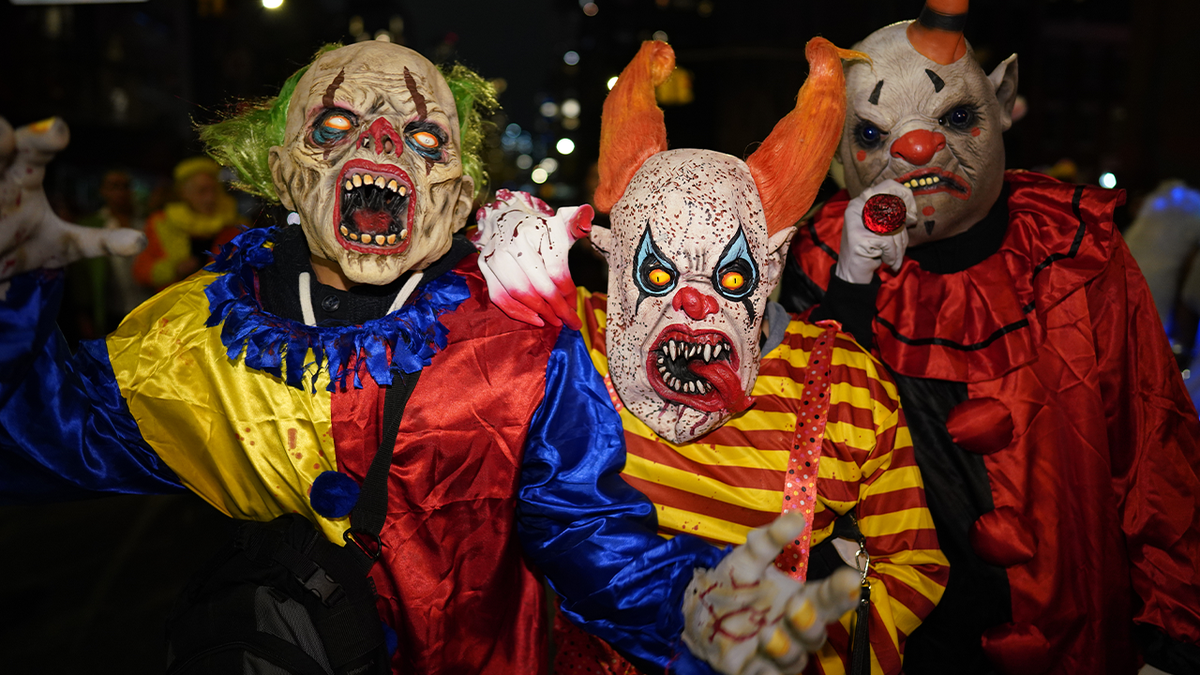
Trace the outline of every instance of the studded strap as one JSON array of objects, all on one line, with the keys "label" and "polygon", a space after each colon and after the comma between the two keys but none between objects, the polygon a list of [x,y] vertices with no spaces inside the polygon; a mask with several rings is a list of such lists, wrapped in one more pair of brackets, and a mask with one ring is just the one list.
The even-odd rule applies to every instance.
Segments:
[{"label": "studded strap", "polygon": [[803,389],[784,486],[783,515],[799,509],[805,516],[805,528],[798,538],[787,544],[776,560],[776,566],[791,577],[802,582],[806,580],[809,558],[819,460],[829,406],[831,355],[835,336],[840,327],[836,321],[821,321],[817,324],[825,328],[810,354],[809,364],[804,374]]}]

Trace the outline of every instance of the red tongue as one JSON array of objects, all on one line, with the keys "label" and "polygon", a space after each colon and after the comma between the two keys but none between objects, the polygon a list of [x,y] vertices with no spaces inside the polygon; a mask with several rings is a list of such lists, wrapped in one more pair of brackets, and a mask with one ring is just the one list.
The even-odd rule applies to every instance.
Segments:
[{"label": "red tongue", "polygon": [[754,403],[754,399],[745,395],[739,377],[726,360],[707,364],[697,360],[687,364],[690,370],[713,385],[731,412],[738,413],[747,409]]},{"label": "red tongue", "polygon": [[387,234],[392,217],[388,212],[364,209],[360,209],[354,212],[352,218],[359,233],[370,234]]}]

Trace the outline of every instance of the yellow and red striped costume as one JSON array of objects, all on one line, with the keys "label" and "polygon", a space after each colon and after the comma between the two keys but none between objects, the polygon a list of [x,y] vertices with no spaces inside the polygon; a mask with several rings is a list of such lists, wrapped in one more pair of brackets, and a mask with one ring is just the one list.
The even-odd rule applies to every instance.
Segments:
[{"label": "yellow and red striped costume", "polygon": [[[948,574],[948,564],[938,544],[896,389],[878,362],[863,351],[849,336],[838,332],[832,355],[830,405],[819,465],[812,543],[817,545],[831,534],[835,517],[854,508],[871,557],[871,664],[873,673],[900,673],[904,640],[940,600]],[[774,520],[782,512],[784,480],[796,418],[804,388],[803,376],[813,345],[824,329],[812,324],[792,320],[782,343],[763,357],[759,377],[753,391],[756,406],[690,444],[674,445],[656,436],[641,420],[619,405],[627,444],[627,462],[621,476],[655,503],[660,533],[668,537],[685,531],[721,546],[743,544],[749,531]],[[585,341],[597,370],[608,378],[605,342],[605,297],[580,290],[579,304]],[[846,672],[851,614],[829,629],[830,640],[813,661],[808,672],[839,673]]]}]

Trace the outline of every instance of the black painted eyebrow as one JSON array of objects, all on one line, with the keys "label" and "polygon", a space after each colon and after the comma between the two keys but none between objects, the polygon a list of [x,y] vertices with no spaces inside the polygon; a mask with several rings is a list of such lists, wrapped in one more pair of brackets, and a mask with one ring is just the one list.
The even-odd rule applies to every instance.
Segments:
[{"label": "black painted eyebrow", "polygon": [[884,84],[884,80],[879,80],[874,88],[874,89],[868,100],[872,105],[878,105],[879,98]]},{"label": "black painted eyebrow", "polygon": [[932,82],[936,92],[940,93],[940,91],[944,88],[945,84],[944,80],[934,72],[925,68],[925,72]]}]

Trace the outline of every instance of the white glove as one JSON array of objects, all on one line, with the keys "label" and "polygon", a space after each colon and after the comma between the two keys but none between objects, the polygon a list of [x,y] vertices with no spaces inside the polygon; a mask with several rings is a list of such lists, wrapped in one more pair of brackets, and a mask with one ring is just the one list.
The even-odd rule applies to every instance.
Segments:
[{"label": "white glove", "polygon": [[691,652],[725,675],[788,675],[800,673],[808,663],[808,654],[819,649],[825,642],[827,625],[855,608],[860,598],[860,576],[848,567],[819,582],[803,584],[792,579],[775,567],[774,562],[784,546],[804,530],[804,515],[793,512],[751,532],[745,544],[737,547],[714,569],[697,569],[684,597],[684,640]]},{"label": "white glove", "polygon": [[492,302],[513,319],[537,326],[565,324],[574,329],[580,328],[582,323],[576,310],[576,289],[568,268],[568,253],[573,243],[591,230],[593,213],[592,206],[564,207],[554,211],[540,199],[526,193],[497,190],[496,201],[479,209],[477,213],[478,230],[473,243],[480,252],[479,266],[484,275]]},{"label": "white glove", "polygon": [[43,186],[45,165],[70,142],[67,125],[58,117],[18,128],[15,132],[5,119],[0,118],[0,216],[0,281],[33,269],[62,267],[79,259],[109,255],[133,256],[145,248],[145,236],[135,229],[109,230],[72,225],[57,217],[50,208]]},{"label": "white glove", "polygon": [[[845,211],[839,259],[835,269],[836,276],[850,283],[861,284],[870,283],[876,270],[884,263],[894,271],[899,271],[908,242],[908,227],[917,223],[917,207],[911,191],[893,180],[886,180],[865,190],[862,194],[850,201]],[[903,200],[907,210],[905,226],[894,233],[881,235],[871,231],[864,225],[863,210],[867,200],[873,196],[881,193],[893,194]]]}]

